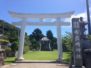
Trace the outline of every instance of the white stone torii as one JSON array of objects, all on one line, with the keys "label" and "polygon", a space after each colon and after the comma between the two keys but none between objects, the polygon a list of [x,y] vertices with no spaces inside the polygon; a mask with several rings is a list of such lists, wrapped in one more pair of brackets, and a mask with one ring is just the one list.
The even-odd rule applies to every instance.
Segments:
[{"label": "white stone torii", "polygon": [[[12,23],[17,26],[21,26],[20,39],[19,40],[18,55],[16,58],[19,60],[25,59],[23,57],[24,42],[25,34],[25,28],[27,25],[38,26],[57,26],[57,40],[58,54],[58,61],[62,61],[63,52],[62,54],[63,51],[62,46],[62,43],[61,30],[60,26],[68,26],[71,24],[68,22],[63,22],[58,19],[62,18],[60,19],[67,18],[71,17],[71,16],[74,12],[59,13],[53,13],[55,14],[50,13],[49,15],[49,13],[45,14],[41,13],[42,14],[36,14],[26,13],[22,13],[10,12],[9,10],[10,15],[15,18],[21,19],[21,21],[19,22]],[[42,20],[41,22],[36,22],[38,23],[32,22],[26,22],[28,21],[26,20],[31,18],[38,18]],[[52,22],[43,22],[43,18],[44,20],[46,18],[54,18],[58,21]]]}]

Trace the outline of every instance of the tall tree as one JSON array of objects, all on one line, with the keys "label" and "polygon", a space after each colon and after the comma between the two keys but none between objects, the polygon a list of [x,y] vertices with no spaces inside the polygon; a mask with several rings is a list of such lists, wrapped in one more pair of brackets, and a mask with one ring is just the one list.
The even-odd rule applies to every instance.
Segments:
[{"label": "tall tree", "polygon": [[53,34],[51,30],[48,30],[46,34],[46,37],[47,35],[48,39],[50,39],[51,50],[52,49],[53,51],[55,42],[54,40],[55,40],[53,36]]},{"label": "tall tree", "polygon": [[45,35],[43,35],[41,30],[38,28],[36,28],[33,32],[32,34],[33,36],[36,40],[37,41],[38,41]]},{"label": "tall tree", "polygon": [[29,38],[31,43],[30,48],[32,50],[39,50],[40,48],[40,44],[39,43],[40,39],[44,36],[42,33],[42,31],[38,28],[37,28],[31,33],[33,34],[30,34]]},{"label": "tall tree", "polygon": [[68,51],[72,51],[72,34],[68,32],[66,32],[66,37],[65,35],[62,39],[63,47],[67,48],[66,49],[66,50],[64,48],[64,51]]},{"label": "tall tree", "polygon": [[51,30],[48,30],[46,36],[47,34],[48,39],[52,40],[53,38],[53,34]]}]

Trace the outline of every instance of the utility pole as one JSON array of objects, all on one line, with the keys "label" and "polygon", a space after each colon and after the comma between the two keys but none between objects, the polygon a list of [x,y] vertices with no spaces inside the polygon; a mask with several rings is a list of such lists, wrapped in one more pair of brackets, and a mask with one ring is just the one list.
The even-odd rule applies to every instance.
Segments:
[{"label": "utility pole", "polygon": [[89,6],[89,0],[86,0],[86,4],[87,12],[87,16],[88,28],[88,34],[91,35],[91,28],[90,17]]}]

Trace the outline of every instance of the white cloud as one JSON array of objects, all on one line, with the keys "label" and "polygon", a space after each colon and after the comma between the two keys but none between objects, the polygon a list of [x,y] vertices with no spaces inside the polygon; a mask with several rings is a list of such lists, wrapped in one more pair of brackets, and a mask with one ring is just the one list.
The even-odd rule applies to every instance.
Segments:
[{"label": "white cloud", "polygon": [[[63,21],[67,22],[71,22],[70,23],[71,25],[68,27],[72,27],[72,25],[71,21],[72,23],[72,18],[77,18],[83,17],[83,19],[86,23],[87,21],[87,12],[85,10],[84,12],[76,14],[73,14],[71,17],[71,18],[68,18]],[[90,9],[90,21],[91,19],[91,7]]]},{"label": "white cloud", "polygon": [[71,20],[72,18],[76,18],[83,17],[84,21],[87,21],[87,16],[86,12],[84,12],[82,13],[76,14],[71,16]]},{"label": "white cloud", "polygon": [[[70,18],[79,17],[83,17],[84,21],[87,21],[87,12],[86,11],[81,13],[71,16],[73,17]],[[90,8],[90,19],[91,17],[91,6]]]},{"label": "white cloud", "polygon": [[[76,18],[83,17],[84,21],[87,21],[87,12],[86,11],[78,14],[76,14],[72,15],[71,18],[65,19],[65,21],[67,21],[71,22],[72,18]],[[91,17],[91,6],[90,8],[90,19]]]}]

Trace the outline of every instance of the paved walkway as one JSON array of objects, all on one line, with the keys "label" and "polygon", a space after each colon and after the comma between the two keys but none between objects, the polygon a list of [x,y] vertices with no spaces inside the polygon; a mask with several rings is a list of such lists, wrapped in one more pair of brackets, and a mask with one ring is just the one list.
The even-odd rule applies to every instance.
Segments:
[{"label": "paved walkway", "polygon": [[7,65],[0,67],[1,68],[68,68],[68,65],[63,64],[51,63],[13,63],[15,64]]}]

